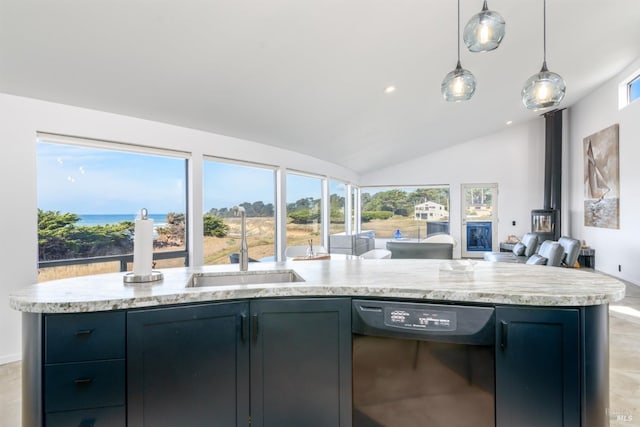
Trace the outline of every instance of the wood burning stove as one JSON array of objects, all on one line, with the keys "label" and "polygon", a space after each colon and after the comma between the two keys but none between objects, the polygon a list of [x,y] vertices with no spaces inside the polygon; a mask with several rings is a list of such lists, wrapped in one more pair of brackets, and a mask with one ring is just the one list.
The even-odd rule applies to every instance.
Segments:
[{"label": "wood burning stove", "polygon": [[537,234],[539,243],[548,240],[558,240],[560,236],[560,224],[559,226],[560,216],[559,211],[554,209],[540,209],[531,211],[531,232]]},{"label": "wood burning stove", "polygon": [[563,126],[562,115],[562,111],[555,110],[545,114],[545,160],[543,209],[531,210],[531,232],[537,234],[540,243],[546,240],[558,240],[561,235],[561,214],[562,164],[562,130]]}]

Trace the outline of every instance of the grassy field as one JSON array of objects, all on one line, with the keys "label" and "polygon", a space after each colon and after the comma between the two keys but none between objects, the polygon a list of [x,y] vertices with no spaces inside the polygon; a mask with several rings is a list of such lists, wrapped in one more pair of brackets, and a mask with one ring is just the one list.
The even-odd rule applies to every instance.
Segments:
[{"label": "grassy field", "polygon": [[[224,221],[229,225],[230,229],[228,236],[220,238],[208,236],[204,236],[203,246],[204,264],[229,264],[229,254],[239,251],[240,241],[240,218],[229,218]],[[256,259],[275,255],[274,250],[275,222],[273,218],[247,218],[247,240],[250,257]],[[375,220],[362,224],[362,230],[374,230],[377,238],[392,238],[396,229],[400,229],[405,237],[417,238],[419,226],[421,238],[426,236],[426,227],[424,221],[416,221],[410,217],[400,217],[396,216],[386,220]],[[118,272],[120,267],[119,262],[55,267],[39,270],[38,282],[78,276]],[[320,227],[316,225],[309,225],[287,224],[287,245],[306,245],[309,239],[313,239],[315,245],[320,245]],[[184,266],[184,258],[177,259],[161,260],[157,262],[156,268],[167,268]],[[337,233],[344,230],[344,224],[331,224],[331,233]],[[169,247],[157,251],[175,251],[183,248]],[[133,268],[130,263],[129,269]]]}]

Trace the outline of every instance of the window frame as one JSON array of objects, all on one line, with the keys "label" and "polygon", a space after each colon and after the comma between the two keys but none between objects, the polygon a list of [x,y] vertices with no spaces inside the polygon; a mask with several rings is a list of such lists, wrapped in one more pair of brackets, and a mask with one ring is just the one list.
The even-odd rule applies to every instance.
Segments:
[{"label": "window frame", "polygon": [[620,111],[629,105],[634,104],[640,99],[640,95],[632,100],[631,96],[632,86],[635,84],[640,84],[640,70],[636,70],[626,78],[621,81],[618,86],[618,105]]},{"label": "window frame", "polygon": [[[280,229],[281,229],[279,220],[280,212],[280,207],[278,195],[279,191],[279,179],[278,175],[281,168],[275,165],[264,163],[249,161],[204,154],[202,157],[202,207],[204,208],[205,175],[204,171],[206,162],[216,162],[239,166],[270,170],[273,174],[273,184],[274,192],[273,196],[274,214],[274,234],[274,259],[277,260],[279,252]],[[202,255],[201,265],[204,265],[204,252]]]},{"label": "window frame", "polygon": [[634,85],[638,85],[638,88],[640,88],[640,73],[638,73],[634,78],[627,83],[627,104],[630,104],[640,99],[640,90],[639,92],[635,98],[632,98],[632,90]]},{"label": "window frame", "polygon": [[[183,160],[184,164],[185,227],[184,248],[179,250],[153,253],[153,260],[162,260],[176,258],[184,258],[184,266],[187,267],[191,265],[190,252],[189,214],[192,201],[190,191],[189,172],[192,160],[192,153],[185,151],[149,146],[125,142],[112,141],[94,138],[64,135],[46,132],[36,132],[35,144],[42,143],[63,145],[89,149],[94,149],[134,154],[166,157]],[[43,268],[120,261],[120,272],[127,271],[128,264],[133,261],[133,250],[131,254],[115,255],[110,255],[88,258],[51,260],[45,261],[37,260],[38,269]]]},{"label": "window frame", "polygon": [[329,230],[328,225],[329,217],[328,212],[329,198],[329,177],[322,175],[295,169],[285,168],[284,173],[285,186],[287,190],[282,196],[283,204],[283,222],[284,220],[283,246],[282,250],[283,254],[288,244],[287,228],[286,228],[288,213],[287,207],[288,203],[287,198],[287,194],[289,185],[288,178],[288,174],[296,175],[308,178],[320,180],[320,245],[328,248]]},{"label": "window frame", "polygon": [[99,149],[115,151],[119,151],[137,154],[156,155],[183,159],[188,161],[192,159],[192,153],[185,151],[149,146],[132,143],[103,140],[91,138],[63,135],[53,133],[41,132],[37,132],[36,137],[37,141],[77,146],[78,147]]}]

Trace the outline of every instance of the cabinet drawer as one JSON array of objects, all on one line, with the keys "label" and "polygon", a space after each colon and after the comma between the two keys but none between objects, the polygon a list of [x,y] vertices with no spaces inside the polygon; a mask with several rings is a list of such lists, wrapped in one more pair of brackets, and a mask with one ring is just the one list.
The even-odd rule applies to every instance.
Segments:
[{"label": "cabinet drawer", "polygon": [[46,414],[46,427],[126,427],[126,413],[124,405],[117,407],[113,407],[89,409]]},{"label": "cabinet drawer", "polygon": [[45,363],[54,363],[124,358],[125,348],[125,312],[97,312],[93,313],[55,315],[46,315],[45,320]]},{"label": "cabinet drawer", "polygon": [[116,360],[112,361],[88,362],[54,365],[45,366],[45,412],[65,411],[96,407],[125,405],[125,364],[124,360]]}]

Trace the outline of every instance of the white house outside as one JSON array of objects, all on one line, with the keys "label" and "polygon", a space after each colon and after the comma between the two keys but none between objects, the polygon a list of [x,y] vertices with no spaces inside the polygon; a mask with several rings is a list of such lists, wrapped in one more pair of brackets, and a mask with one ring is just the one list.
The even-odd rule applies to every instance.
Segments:
[{"label": "white house outside", "polygon": [[414,220],[437,220],[446,219],[449,217],[449,213],[444,205],[431,201],[425,201],[424,203],[416,204],[415,207]]}]

